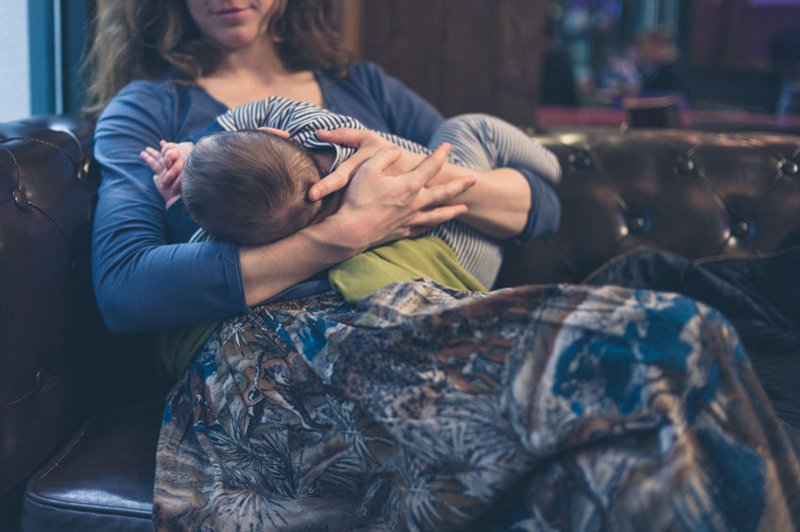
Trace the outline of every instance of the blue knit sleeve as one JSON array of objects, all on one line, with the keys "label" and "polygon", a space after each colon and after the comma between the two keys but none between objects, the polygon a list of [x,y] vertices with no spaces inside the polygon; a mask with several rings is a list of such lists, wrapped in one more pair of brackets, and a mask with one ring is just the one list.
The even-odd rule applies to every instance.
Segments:
[{"label": "blue knit sleeve", "polygon": [[[247,310],[241,279],[236,245],[226,243],[170,244],[163,201],[152,182],[152,173],[137,155],[146,146],[157,146],[160,139],[178,139],[183,135],[175,110],[182,108],[175,90],[169,90],[169,83],[134,82],[113,99],[98,121],[95,134],[95,156],[100,166],[102,178],[94,224],[92,256],[93,281],[98,305],[107,324],[114,332],[123,333],[160,330],[200,322],[221,319]],[[200,126],[209,122],[199,113],[193,113]]]},{"label": "blue knit sleeve", "polygon": [[561,209],[560,203],[554,190],[549,184],[529,169],[525,168],[514,168],[524,175],[530,186],[532,197],[531,206],[526,225],[522,232],[511,240],[516,243],[523,243],[531,239],[553,233],[557,230],[560,221]]}]

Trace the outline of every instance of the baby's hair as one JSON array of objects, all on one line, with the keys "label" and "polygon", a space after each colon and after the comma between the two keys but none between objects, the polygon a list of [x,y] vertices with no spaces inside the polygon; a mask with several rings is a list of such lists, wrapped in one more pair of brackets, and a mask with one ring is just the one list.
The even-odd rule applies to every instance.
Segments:
[{"label": "baby's hair", "polygon": [[217,238],[245,245],[258,245],[279,240],[310,224],[319,210],[319,204],[310,203],[306,197],[308,189],[322,177],[321,169],[311,154],[295,144],[258,129],[217,133],[204,138],[195,145],[185,164],[182,179],[182,194],[187,210],[199,225]]}]

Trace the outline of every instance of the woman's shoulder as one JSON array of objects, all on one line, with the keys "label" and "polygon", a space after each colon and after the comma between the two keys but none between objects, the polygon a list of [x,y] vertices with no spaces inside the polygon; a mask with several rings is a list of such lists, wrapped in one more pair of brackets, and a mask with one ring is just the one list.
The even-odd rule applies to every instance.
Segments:
[{"label": "woman's shoulder", "polygon": [[100,120],[119,113],[126,113],[132,111],[152,111],[162,107],[164,102],[174,99],[176,91],[175,83],[168,79],[159,78],[157,79],[137,79],[130,82],[121,89],[111,100],[101,115]]},{"label": "woman's shoulder", "polygon": [[134,122],[138,127],[142,125],[153,128],[158,128],[164,135],[177,139],[184,139],[200,128],[205,126],[218,115],[225,111],[225,107],[211,98],[201,89],[194,85],[179,82],[169,75],[153,79],[139,79],[132,81],[120,90],[107,106],[101,115],[98,124],[101,128],[104,122]]},{"label": "woman's shoulder", "polygon": [[119,97],[131,99],[141,98],[143,99],[156,98],[162,100],[179,98],[182,93],[192,89],[194,85],[184,82],[182,82],[169,72],[154,78],[148,78],[134,79],[121,89],[117,95]]},{"label": "woman's shoulder", "polygon": [[347,70],[347,75],[359,78],[378,78],[385,77],[386,75],[385,71],[376,63],[369,61],[364,61],[349,66]]},{"label": "woman's shoulder", "polygon": [[169,78],[163,77],[153,79],[137,79],[132,81],[123,88],[121,92],[163,95],[171,94],[175,92],[177,87],[175,81]]},{"label": "woman's shoulder", "polygon": [[382,87],[390,77],[380,66],[375,63],[369,61],[357,63],[352,65],[346,70],[344,80],[351,82],[366,88],[371,88]]}]

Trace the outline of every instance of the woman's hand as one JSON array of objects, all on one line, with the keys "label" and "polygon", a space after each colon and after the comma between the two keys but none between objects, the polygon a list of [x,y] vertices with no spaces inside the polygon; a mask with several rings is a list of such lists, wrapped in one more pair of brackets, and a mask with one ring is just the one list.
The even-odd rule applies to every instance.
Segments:
[{"label": "woman's hand", "polygon": [[[442,205],[449,204],[467,205],[467,211],[459,220],[485,234],[502,239],[515,236],[523,230],[528,219],[531,203],[531,188],[522,174],[513,169],[505,168],[476,172],[452,163],[445,163],[425,186],[430,187],[455,183],[470,176],[475,178],[475,186],[463,193],[445,200]],[[316,133],[321,140],[358,148],[357,152],[334,172],[317,183],[309,191],[309,200],[314,201],[346,186],[354,176],[360,164],[380,150],[397,148],[390,141],[371,131],[344,128],[329,131],[321,130]],[[420,163],[424,156],[401,150],[401,156],[384,170],[387,175],[399,175],[410,171]]]},{"label": "woman's hand", "polygon": [[419,163],[411,171],[392,177],[390,170],[397,167],[404,151],[394,146],[380,149],[355,169],[339,209],[319,225],[329,223],[338,235],[337,241],[357,252],[382,243],[416,235],[431,227],[459,216],[467,212],[467,207],[459,203],[444,205],[476,183],[473,175],[466,175],[435,185],[431,183],[440,172],[447,158],[450,146],[445,144]]},{"label": "woman's hand", "polygon": [[[425,229],[464,214],[468,209],[462,204],[441,206],[472,186],[476,180],[472,175],[432,186],[431,181],[440,172],[450,147],[446,145],[438,149],[409,172],[398,176],[387,175],[387,170],[401,158],[401,150],[393,146],[389,149],[380,149],[355,169],[350,187],[345,191],[340,208],[331,215],[282,240],[261,246],[240,248],[240,266],[247,305],[256,304],[326,268],[339,263],[369,248],[382,243],[414,235]],[[287,257],[292,260],[275,261],[276,256]]]},{"label": "woman's hand", "polygon": [[[390,150],[397,149],[396,145],[372,131],[347,128],[341,128],[333,130],[317,130],[317,137],[323,141],[355,148],[358,150],[349,159],[341,163],[337,169],[310,188],[308,194],[308,200],[317,201],[322,198],[345,187],[353,178],[360,165],[369,159],[381,150]],[[401,149],[399,154],[388,167],[383,170],[386,175],[400,175],[411,171],[415,168],[425,159],[425,155],[412,153]]]}]

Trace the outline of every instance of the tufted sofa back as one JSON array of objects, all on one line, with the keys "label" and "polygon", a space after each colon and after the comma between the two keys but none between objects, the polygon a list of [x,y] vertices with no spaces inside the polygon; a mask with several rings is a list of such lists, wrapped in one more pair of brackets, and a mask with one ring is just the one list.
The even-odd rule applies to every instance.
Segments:
[{"label": "tufted sofa back", "polygon": [[577,130],[541,136],[539,140],[558,155],[564,175],[557,192],[562,204],[561,227],[555,235],[507,250],[499,286],[547,282],[579,282],[612,257],[637,247],[650,246],[697,258],[728,254],[761,254],[774,251],[800,234],[800,138],[762,133],[727,134],[682,130],[631,130],[625,131]]}]

